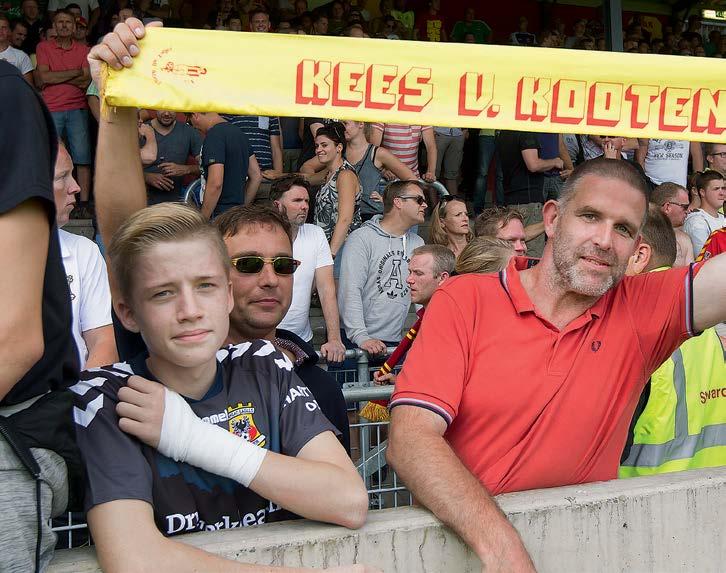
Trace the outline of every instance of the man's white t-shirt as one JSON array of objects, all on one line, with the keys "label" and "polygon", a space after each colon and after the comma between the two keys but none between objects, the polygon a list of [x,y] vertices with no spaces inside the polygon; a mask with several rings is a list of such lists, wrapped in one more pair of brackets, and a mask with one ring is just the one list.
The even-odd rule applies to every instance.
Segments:
[{"label": "man's white t-shirt", "polygon": [[657,185],[667,182],[674,182],[686,188],[690,146],[690,142],[681,140],[650,139],[644,163],[644,170],[648,178]]},{"label": "man's white t-shirt", "polygon": [[290,331],[309,342],[314,336],[310,325],[309,314],[313,284],[316,270],[322,267],[334,265],[329,245],[323,231],[319,226],[311,224],[303,224],[299,229],[293,245],[293,257],[302,262],[294,274],[292,300],[290,308],[278,327]]},{"label": "man's white t-shirt", "polygon": [[717,217],[712,216],[703,210],[699,209],[687,215],[682,229],[687,233],[691,240],[694,250],[694,256],[698,256],[710,234],[715,231],[726,226],[726,220],[722,214],[718,213]]},{"label": "man's white t-shirt", "polygon": [[33,71],[34,67],[29,56],[24,52],[11,46],[9,46],[0,53],[0,60],[4,60],[13,65],[23,74]]},{"label": "man's white t-shirt", "polygon": [[79,353],[80,366],[82,370],[88,357],[88,350],[81,333],[112,324],[111,313],[111,297],[106,266],[105,262],[96,244],[84,237],[58,229],[63,263],[70,292],[72,307],[72,331]]},{"label": "man's white t-shirt", "polygon": [[67,6],[73,3],[77,4],[81,9],[82,15],[86,20],[88,22],[91,12],[99,7],[98,0],[49,0],[47,10],[54,12]]}]

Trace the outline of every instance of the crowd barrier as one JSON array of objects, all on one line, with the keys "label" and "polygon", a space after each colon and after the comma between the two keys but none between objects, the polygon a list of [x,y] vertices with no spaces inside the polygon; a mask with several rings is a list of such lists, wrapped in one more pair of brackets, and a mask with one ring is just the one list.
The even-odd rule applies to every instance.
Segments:
[{"label": "crowd barrier", "polygon": [[[377,368],[370,368],[368,354],[360,349],[346,350],[346,359],[355,359],[357,368],[350,370],[331,370],[330,374],[341,384],[349,411],[351,438],[351,457],[368,490],[370,509],[394,508],[411,505],[411,496],[392,470],[386,465],[385,454],[387,443],[387,429],[389,422],[372,422],[358,415],[358,410],[366,401],[388,399],[394,390],[392,386],[373,386],[372,374]],[[55,519],[53,529],[58,535],[57,549],[65,549],[89,545],[87,526],[82,514],[68,512],[60,518]],[[388,348],[386,355],[390,355],[395,348]]]},{"label": "crowd barrier", "polygon": [[[723,542],[723,516],[726,511],[726,468],[709,469],[521,492],[497,496],[497,503],[519,533],[539,573],[699,573],[723,571],[726,560],[726,546]],[[354,531],[341,527],[304,520],[277,523],[255,527],[180,535],[174,540],[206,550],[227,559],[263,565],[298,567],[331,567],[355,562],[377,567],[386,573],[413,573],[440,572],[481,573],[482,567],[477,558],[449,528],[443,526],[432,514],[419,506],[369,512],[366,525]],[[95,573],[100,570],[92,548],[57,552],[47,573]]]}]

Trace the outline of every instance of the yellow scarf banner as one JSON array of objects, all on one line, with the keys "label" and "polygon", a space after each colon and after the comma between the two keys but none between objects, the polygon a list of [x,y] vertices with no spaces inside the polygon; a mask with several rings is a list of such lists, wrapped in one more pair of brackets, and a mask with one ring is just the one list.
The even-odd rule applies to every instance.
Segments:
[{"label": "yellow scarf banner", "polygon": [[571,133],[726,142],[726,60],[693,57],[444,43],[439,44],[388,40],[151,28],[141,43],[142,49],[132,68],[119,71],[109,69],[103,92],[106,105],[187,111],[215,111],[250,115],[320,117],[392,123],[564,133]]}]

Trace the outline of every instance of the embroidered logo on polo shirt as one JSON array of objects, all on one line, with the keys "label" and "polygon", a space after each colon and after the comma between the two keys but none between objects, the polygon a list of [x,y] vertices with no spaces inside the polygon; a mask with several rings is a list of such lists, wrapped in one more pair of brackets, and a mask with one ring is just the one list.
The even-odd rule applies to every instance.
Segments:
[{"label": "embroidered logo on polo shirt", "polygon": [[592,342],[591,347],[592,352],[597,352],[600,348],[602,346],[602,342],[598,340],[596,340]]}]

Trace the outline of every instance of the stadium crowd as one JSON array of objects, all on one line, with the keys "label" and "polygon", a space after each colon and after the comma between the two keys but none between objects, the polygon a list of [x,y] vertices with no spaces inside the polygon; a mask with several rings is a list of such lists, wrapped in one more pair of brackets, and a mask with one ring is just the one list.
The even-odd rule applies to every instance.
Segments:
[{"label": "stadium crowd", "polygon": [[[726,423],[724,346],[726,342],[726,250],[726,143],[449,128],[435,126],[131,109],[99,110],[100,66],[131,67],[147,25],[190,26],[189,2],[51,2],[42,14],[37,0],[22,0],[19,13],[0,21],[0,114],[8,134],[0,144],[5,176],[0,186],[0,236],[4,243],[0,289],[9,302],[0,323],[0,469],[4,486],[0,496],[0,570],[44,570],[56,543],[48,519],[68,509],[84,512],[104,570],[144,570],[150,562],[173,570],[267,570],[226,561],[170,539],[178,533],[248,526],[301,517],[357,528],[364,524],[369,505],[365,487],[352,463],[349,411],[333,370],[347,367],[346,349],[366,351],[378,384],[393,384],[388,461],[417,499],[457,532],[487,565],[530,571],[533,567],[525,548],[490,496],[506,492],[726,464],[726,441],[688,446],[715,423]],[[220,30],[488,43],[494,32],[470,7],[457,23],[444,20],[437,0],[415,14],[403,0],[382,0],[376,18],[354,3],[338,0],[311,12],[304,0],[274,6],[221,0],[204,27]],[[716,31],[703,39],[697,17],[682,31],[664,28],[659,37],[638,17],[625,30],[626,51],[721,57],[726,46]],[[604,50],[603,30],[597,21],[578,21],[569,36],[560,24],[534,35],[523,17],[508,44]],[[679,375],[703,409],[689,409],[686,435],[669,439],[667,400]],[[316,353],[310,319],[311,305],[321,307],[326,337]],[[61,229],[73,218],[93,220],[94,241]],[[515,398],[514,385],[529,396],[526,405]],[[518,348],[528,349],[519,362],[510,359]],[[362,563],[338,571],[369,571]],[[419,319],[405,335],[412,310]]]}]

